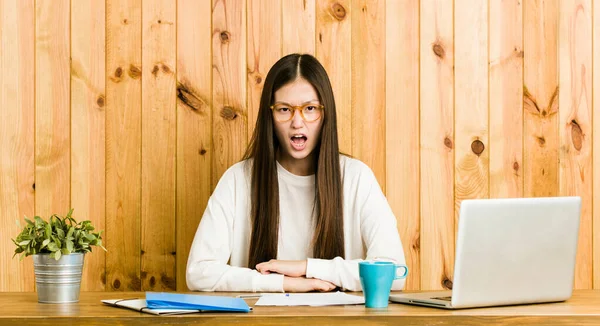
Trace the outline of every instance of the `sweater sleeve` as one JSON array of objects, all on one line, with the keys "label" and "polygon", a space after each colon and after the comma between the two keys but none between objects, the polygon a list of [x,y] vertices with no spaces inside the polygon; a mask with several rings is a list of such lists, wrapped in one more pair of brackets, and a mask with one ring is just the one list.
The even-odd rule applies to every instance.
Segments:
[{"label": "sweater sleeve", "polygon": [[230,266],[228,262],[232,252],[232,239],[234,224],[235,200],[235,189],[236,185],[234,173],[230,169],[222,177],[210,198],[194,238],[188,259],[186,273],[186,280],[188,288],[195,291],[228,291],[251,292],[283,292],[283,276],[276,274],[264,275],[250,268]]},{"label": "sweater sleeve", "polygon": [[[365,166],[361,180],[358,184],[357,198],[362,204],[360,211],[361,236],[366,249],[366,260],[374,260],[391,261],[397,264],[406,264],[402,244],[397,229],[396,219],[372,171]],[[337,257],[331,260],[319,259],[307,259],[307,277],[320,279],[328,281],[345,290],[354,291],[361,291],[362,287],[360,281],[357,263],[364,259],[345,260],[341,257]],[[392,290],[403,290],[405,283],[405,278],[393,281]]]}]

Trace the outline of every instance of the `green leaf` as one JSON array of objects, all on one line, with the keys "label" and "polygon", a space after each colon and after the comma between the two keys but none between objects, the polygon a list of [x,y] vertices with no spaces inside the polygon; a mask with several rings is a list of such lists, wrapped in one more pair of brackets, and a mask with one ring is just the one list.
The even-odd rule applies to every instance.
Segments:
[{"label": "green leaf", "polygon": [[32,240],[27,240],[23,241],[19,242],[18,246],[19,245],[20,246],[24,246],[28,245],[31,241]]},{"label": "green leaf", "polygon": [[59,248],[55,242],[51,242],[47,245],[47,249],[53,252],[58,251],[59,249]]},{"label": "green leaf", "polygon": [[30,220],[26,218],[23,219],[27,222],[28,225],[33,226],[35,225],[34,222],[33,222]]},{"label": "green leaf", "polygon": [[73,251],[74,247],[73,242],[69,240],[67,240],[66,243],[66,248],[70,254]]},{"label": "green leaf", "polygon": [[72,225],[69,229],[66,237],[68,238],[72,237],[73,234],[75,229]]},{"label": "green leaf", "polygon": [[65,238],[65,234],[63,230],[59,228],[59,229],[56,230],[57,234],[59,238],[59,239],[63,239]]},{"label": "green leaf", "polygon": [[42,243],[41,247],[39,248],[43,248],[45,247],[50,243],[50,239],[45,239]]},{"label": "green leaf", "polygon": [[44,225],[44,221],[38,216],[35,216],[34,218],[35,222],[35,226],[39,226]]},{"label": "green leaf", "polygon": [[59,238],[53,235],[50,237],[52,238],[54,243],[56,244],[58,248],[61,248],[62,246],[62,244]]},{"label": "green leaf", "polygon": [[61,251],[59,250],[54,252],[50,255],[52,257],[53,254],[55,256],[53,257],[55,260],[59,260],[61,256]]},{"label": "green leaf", "polygon": [[97,246],[101,247],[106,253],[107,251],[107,250],[103,245],[101,240],[98,240]]}]

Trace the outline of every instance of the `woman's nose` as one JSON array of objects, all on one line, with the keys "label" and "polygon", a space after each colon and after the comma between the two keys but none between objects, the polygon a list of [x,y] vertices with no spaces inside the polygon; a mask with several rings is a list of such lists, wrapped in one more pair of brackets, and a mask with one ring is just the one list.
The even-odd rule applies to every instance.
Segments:
[{"label": "woman's nose", "polygon": [[293,112],[292,123],[292,127],[297,128],[298,128],[302,127],[303,123],[303,120],[300,112],[296,110]]}]

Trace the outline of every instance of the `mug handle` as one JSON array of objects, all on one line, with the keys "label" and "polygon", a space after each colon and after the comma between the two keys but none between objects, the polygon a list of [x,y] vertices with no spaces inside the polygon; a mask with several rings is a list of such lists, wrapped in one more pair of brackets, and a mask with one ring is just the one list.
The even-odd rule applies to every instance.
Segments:
[{"label": "mug handle", "polygon": [[[395,279],[401,279],[406,278],[406,277],[408,273],[408,267],[404,265],[396,265],[396,272]],[[398,270],[400,269],[404,269],[403,274],[399,275],[398,274]]]}]

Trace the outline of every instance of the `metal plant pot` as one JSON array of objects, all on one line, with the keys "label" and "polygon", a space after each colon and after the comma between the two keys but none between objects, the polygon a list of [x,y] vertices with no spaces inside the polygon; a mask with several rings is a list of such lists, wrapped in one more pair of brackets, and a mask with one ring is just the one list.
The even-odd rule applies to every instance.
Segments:
[{"label": "metal plant pot", "polygon": [[57,261],[48,254],[33,254],[34,270],[38,295],[38,302],[45,303],[71,303],[79,301],[80,287],[84,258],[84,254],[80,253],[75,253],[64,255]]}]

